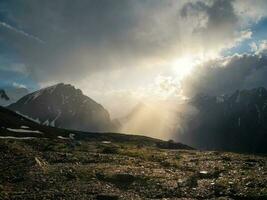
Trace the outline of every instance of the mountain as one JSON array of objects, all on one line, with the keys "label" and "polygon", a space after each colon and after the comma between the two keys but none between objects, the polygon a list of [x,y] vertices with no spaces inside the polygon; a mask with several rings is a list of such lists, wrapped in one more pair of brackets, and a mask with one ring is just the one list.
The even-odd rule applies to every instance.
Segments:
[{"label": "mountain", "polygon": [[60,84],[45,88],[27,95],[23,97],[15,103],[11,104],[8,108],[21,114],[37,121],[44,125],[48,125],[62,128],[78,130],[83,131],[111,131],[116,129],[115,125],[111,122],[110,117],[108,111],[104,109],[104,107],[96,102],[90,98],[84,95],[81,90],[77,89],[72,85],[60,83]]},{"label": "mountain", "polygon": [[243,152],[267,153],[267,90],[262,87],[253,89],[237,91],[229,95],[218,96],[198,95],[189,103],[198,110],[195,115],[186,118],[184,127],[183,132],[180,136],[181,141],[185,142],[195,147],[205,149],[212,149]]}]

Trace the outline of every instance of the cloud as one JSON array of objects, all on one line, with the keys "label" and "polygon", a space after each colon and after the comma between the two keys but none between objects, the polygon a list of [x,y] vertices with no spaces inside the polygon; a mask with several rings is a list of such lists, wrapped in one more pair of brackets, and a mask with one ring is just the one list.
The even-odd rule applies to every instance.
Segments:
[{"label": "cloud", "polygon": [[[44,1],[32,0],[18,2],[11,0],[5,3],[6,18],[23,29],[17,29],[5,23],[6,30],[2,30],[2,37],[16,52],[24,62],[33,78],[42,83],[57,81],[77,82],[92,74],[102,71],[111,71],[118,68],[143,67],[158,65],[188,54],[212,54],[217,53],[228,45],[233,45],[244,33],[239,24],[240,17],[234,8],[234,1],[223,0],[205,1],[168,1],[152,0],[148,1],[134,0],[123,1],[125,0],[107,1],[102,0],[52,1]],[[45,41],[45,45],[37,44],[9,32],[12,30],[37,41]]]},{"label": "cloud", "polygon": [[266,17],[266,14],[267,4],[266,0],[257,0],[253,1],[249,0],[235,0],[234,2],[233,0],[233,5],[234,9],[242,24],[245,25],[260,21],[262,18]]},{"label": "cloud", "polygon": [[184,5],[181,11],[181,17],[188,19],[189,23],[187,24],[192,24],[191,21],[193,21],[193,28],[191,37],[196,37],[200,45],[213,51],[215,50],[219,51],[226,48],[230,48],[236,45],[244,40],[251,38],[252,34],[251,30],[245,30],[246,26],[242,22],[241,15],[240,17],[234,7],[234,0],[214,0],[212,1],[198,1],[190,2]]},{"label": "cloud", "polygon": [[27,89],[27,86],[23,84],[20,84],[16,82],[13,82],[12,85],[14,88],[22,88]]},{"label": "cloud", "polygon": [[259,87],[267,87],[267,58],[266,54],[260,54],[255,53],[251,54],[236,55],[207,62],[200,66],[196,67],[191,76],[189,76],[183,80],[182,84],[182,88],[185,95],[191,97],[199,93],[203,93],[213,95],[218,95],[230,93],[237,89],[241,89]]},{"label": "cloud", "polygon": [[259,45],[257,49],[257,54],[267,53],[267,40],[262,40]]},{"label": "cloud", "polygon": [[251,39],[252,35],[253,34],[251,30],[245,30],[240,32],[240,37],[236,39],[236,42],[241,42],[248,39]]},{"label": "cloud", "polygon": [[262,40],[258,42],[254,42],[250,43],[251,51],[256,53],[257,54],[266,54],[267,52],[267,40]]},{"label": "cloud", "polygon": [[181,88],[180,87],[179,82],[173,79],[174,78],[170,76],[166,76],[158,75],[160,76],[156,77],[155,84],[156,88],[157,86],[160,93],[165,93],[164,95],[165,97],[167,93],[169,95],[167,96],[178,94]]},{"label": "cloud", "polygon": [[45,43],[44,41],[39,38],[35,36],[25,32],[14,27],[4,22],[1,22],[0,20],[0,28],[1,26],[3,27],[10,30],[22,35],[25,37],[27,37],[36,41],[42,44]]}]

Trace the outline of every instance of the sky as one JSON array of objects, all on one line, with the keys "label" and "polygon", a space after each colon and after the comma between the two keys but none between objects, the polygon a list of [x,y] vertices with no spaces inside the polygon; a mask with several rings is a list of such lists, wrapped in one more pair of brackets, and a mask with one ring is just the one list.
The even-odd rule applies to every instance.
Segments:
[{"label": "sky", "polygon": [[114,117],[122,115],[138,102],[165,101],[176,101],[189,98],[200,92],[219,95],[239,89],[263,86],[267,87],[267,61],[266,57],[267,47],[267,0],[143,0],[48,0],[44,1],[38,0],[0,0],[0,87],[22,87],[32,91],[60,82],[73,84],[87,95],[105,106]]}]

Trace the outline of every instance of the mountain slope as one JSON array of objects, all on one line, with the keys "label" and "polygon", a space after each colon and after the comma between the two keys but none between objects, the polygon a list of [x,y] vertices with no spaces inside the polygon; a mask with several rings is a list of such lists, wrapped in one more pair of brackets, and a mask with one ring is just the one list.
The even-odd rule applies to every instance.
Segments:
[{"label": "mountain slope", "polygon": [[90,98],[84,95],[81,90],[77,89],[70,85],[61,83],[47,88],[45,88],[25,96],[15,103],[8,106],[8,108],[19,113],[27,116],[40,122],[41,124],[53,126],[62,128],[79,130],[82,131],[110,131],[115,129],[115,127],[111,121],[108,112],[99,104]]},{"label": "mountain slope", "polygon": [[211,149],[216,149],[232,151],[247,152],[256,152],[267,153],[267,90],[261,87],[249,90],[236,91],[236,92],[230,95],[219,96],[219,97],[203,95],[199,95],[192,100],[190,104],[197,108],[198,113],[186,120],[186,128],[181,136],[181,140],[198,148]]},{"label": "mountain slope", "polygon": [[67,136],[70,134],[67,131],[51,127],[44,126],[39,124],[24,117],[10,110],[0,106],[0,136],[3,137],[28,137],[49,138],[55,138],[58,136]]},{"label": "mountain slope", "polygon": [[193,148],[184,144],[180,143],[168,142],[162,140],[144,136],[132,135],[123,134],[119,133],[111,133],[89,132],[83,132],[72,130],[62,129],[49,126],[41,125],[10,110],[0,106],[0,139],[10,139],[8,138],[17,139],[32,139],[36,138],[59,139],[66,139],[70,140],[70,133],[72,138],[73,139],[83,141],[104,141],[124,143],[131,144],[139,145],[152,146],[164,149],[183,149],[192,150]]}]

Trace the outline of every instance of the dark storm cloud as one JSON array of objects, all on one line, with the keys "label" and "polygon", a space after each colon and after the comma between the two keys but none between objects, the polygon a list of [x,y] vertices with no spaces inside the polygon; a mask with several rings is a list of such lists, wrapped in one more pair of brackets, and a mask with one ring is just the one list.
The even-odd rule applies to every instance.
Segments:
[{"label": "dark storm cloud", "polygon": [[[53,75],[53,72],[57,74],[64,69],[66,74],[71,72],[74,76],[76,70],[84,71],[87,67],[92,68],[97,68],[97,60],[101,61],[106,56],[103,49],[107,46],[109,51],[112,46],[120,45],[123,41],[127,40],[127,32],[131,31],[134,21],[132,10],[128,1],[117,1],[115,2],[98,0],[94,1],[43,1],[29,0],[18,2],[12,1],[5,3],[10,15],[18,27],[21,27],[28,32],[17,32],[21,28],[14,28],[4,22],[2,23],[7,25],[1,27],[2,36],[13,46],[21,57],[29,66],[31,72],[39,78],[40,76]],[[39,44],[34,41],[32,37],[23,38],[22,36],[36,35],[44,41],[44,44]],[[74,66],[78,64],[82,66]],[[87,61],[87,56],[90,58]]]},{"label": "dark storm cloud", "polygon": [[[49,80],[68,79],[70,78],[76,80],[102,69],[108,70],[114,67],[137,67],[145,62],[152,64],[155,59],[167,60],[170,56],[179,57],[184,49],[190,49],[199,43],[205,46],[207,41],[203,41],[202,35],[209,35],[210,40],[207,44],[210,48],[215,44],[224,45],[225,40],[232,40],[232,33],[237,20],[233,12],[231,1],[216,0],[209,4],[205,4],[201,1],[195,4],[189,3],[184,6],[184,1],[165,1],[155,0],[151,1],[131,0],[118,0],[114,1],[100,0],[48,0],[44,1],[38,0],[15,1],[11,0],[1,2],[0,19],[6,26],[0,27],[2,41],[7,42],[16,52],[28,68],[31,75],[38,80],[44,81]],[[202,23],[200,19],[192,18],[191,13],[203,13],[209,18],[202,28],[193,23]],[[192,41],[190,37],[192,26],[195,32],[201,33],[202,36]],[[189,28],[182,19],[189,18],[194,21]],[[182,14],[178,14],[182,9]]]},{"label": "dark storm cloud", "polygon": [[[161,33],[150,36],[148,32],[142,33],[142,26],[148,21],[154,24],[154,19],[149,19],[151,7],[156,11],[161,5],[160,1],[154,1],[158,7],[153,7],[152,2],[116,0],[117,1],[95,0],[68,0],[50,1],[28,0],[26,1],[7,1],[2,4],[7,10],[9,18],[13,25],[11,25],[4,21],[0,23],[6,25],[0,27],[2,38],[14,48],[28,67],[30,72],[38,79],[47,79],[47,75],[53,80],[53,76],[57,77],[64,76],[62,77],[80,78],[84,75],[98,70],[111,68],[116,65],[120,67],[130,65],[135,61],[154,55],[159,49],[166,45],[162,44]],[[169,43],[173,38],[171,36]],[[149,16],[145,15],[146,11]],[[43,41],[41,45],[39,41]]]},{"label": "dark storm cloud", "polygon": [[[208,21],[205,28],[209,29],[209,28],[213,29],[216,27],[226,24],[233,24],[237,23],[237,17],[234,11],[232,2],[234,1],[232,0],[215,0],[211,3],[208,1],[202,1],[190,2],[184,5],[181,11],[181,16],[186,17],[190,16],[191,15],[198,15],[198,17],[201,13],[205,13]],[[206,3],[209,2],[209,4]]]},{"label": "dark storm cloud", "polygon": [[193,72],[191,76],[186,78],[183,82],[183,88],[185,95],[189,96],[193,96],[199,93],[214,95],[218,95],[230,93],[238,89],[242,89],[258,87],[267,87],[267,56],[262,54],[258,54],[252,55],[245,54],[243,55],[237,55],[227,58],[220,60],[211,61],[206,63],[201,66],[197,67]]},{"label": "dark storm cloud", "polygon": [[200,37],[206,44],[208,46],[217,42],[221,46],[220,40],[223,40],[225,42],[233,41],[232,40],[240,27],[238,23],[238,18],[233,7],[233,0],[215,0],[213,1],[200,1],[190,2],[184,5],[181,11],[181,16],[185,18],[190,17],[194,17],[198,23],[194,29],[194,33]]}]

